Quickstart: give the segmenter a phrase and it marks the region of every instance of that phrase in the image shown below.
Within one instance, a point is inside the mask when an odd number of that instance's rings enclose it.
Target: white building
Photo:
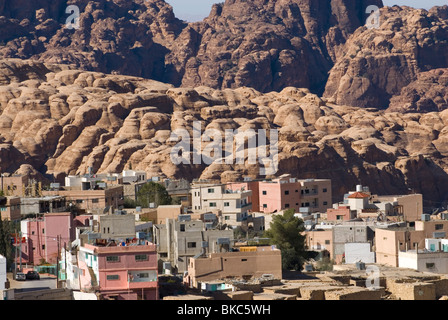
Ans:
[[[192,199],[192,209],[194,213],[205,213],[209,212],[214,213],[221,217],[221,222],[233,226],[239,226],[242,222],[247,220],[249,211],[252,209],[252,203],[248,201],[252,194],[252,190],[233,190],[227,189],[225,185],[207,184],[196,183],[192,185],[191,191]]]
[[[442,252],[418,251],[418,253],[414,250],[403,252],[399,252],[399,268],[408,268],[416,270],[422,272],[428,272],[442,274],[448,274],[448,252]]]
[[[369,242],[365,243],[345,243],[345,263],[350,264],[354,264],[357,262],[371,263],[375,263],[375,252],[371,252],[371,246]]]
[[[7,275],[7,268],[6,259],[4,256],[0,255],[0,291],[2,291],[6,289]]]

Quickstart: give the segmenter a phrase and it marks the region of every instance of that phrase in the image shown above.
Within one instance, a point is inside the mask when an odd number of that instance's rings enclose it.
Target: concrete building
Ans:
[[[21,216],[34,215],[48,213],[63,212],[67,212],[67,206],[65,197],[61,196],[45,196],[41,197],[21,197],[20,202]]]
[[[252,205],[249,201],[249,197],[252,195],[252,191],[248,190],[233,190],[224,185],[219,185],[207,183],[202,183],[196,182],[191,186],[192,202],[192,207],[193,213],[214,213],[220,216],[221,223],[236,227],[241,225],[243,221],[247,220],[250,210],[252,210]]]
[[[96,291],[102,299],[113,300],[158,300],[158,286],[157,257],[156,246],[148,241],[134,242],[123,245],[117,245],[114,242],[104,241],[100,238],[95,245],[87,244],[79,248],[78,261],[78,266],[83,271],[79,281],[81,291]]]
[[[88,213],[92,213],[101,214],[112,210],[119,209],[123,206],[124,200],[123,189],[123,185],[112,185],[102,184],[92,189],[82,189],[85,187],[62,187],[57,190],[45,191],[41,192],[45,196],[60,196],[65,197],[68,206],[73,205]]]
[[[251,278],[259,278],[264,275],[268,275],[275,279],[282,279],[281,251],[277,249],[268,246],[266,247],[256,247],[240,248],[240,252],[212,253],[208,255],[191,258],[188,267],[188,272],[184,280],[191,288],[200,288],[200,283],[212,280],[216,280],[228,278],[246,279]]]
[[[38,264],[42,259],[50,263],[55,263],[58,255],[58,249],[75,239],[75,228],[73,228],[73,219],[71,213],[49,213],[40,218],[21,220],[21,229],[22,235],[26,240],[25,244],[22,246],[21,255],[23,262],[34,264]]]
[[[398,228],[378,229],[375,230],[375,244],[376,260],[378,264],[383,264],[395,267],[399,267],[399,252],[403,251],[414,250],[418,248],[424,248],[425,242],[425,232],[422,230],[415,230],[415,228],[405,227],[396,227]]]
[[[135,219],[134,215],[128,214],[123,214],[119,210],[117,214],[98,215],[98,230],[101,235],[101,238],[106,239],[122,240],[123,241],[130,238],[130,239],[135,238],[136,233],[135,224]]]
[[[372,243],[375,235],[371,227],[367,225],[362,225],[354,223],[352,224],[348,223],[343,225],[335,225],[333,228],[333,256],[336,263],[342,263],[345,259],[345,245],[348,243]]]
[[[167,219],[165,224],[158,224],[153,227],[154,242],[157,246],[157,250],[160,262],[170,263],[169,269],[174,270],[175,273],[182,273],[188,270],[188,259],[203,253],[211,253],[231,250],[233,243],[233,230],[224,230],[206,229],[204,222],[199,220],[183,221],[176,221],[172,219]]]
[[[20,199],[19,197],[15,197],[11,196],[13,197],[0,197],[0,220],[19,221],[21,218],[21,213],[20,215],[21,210],[20,205]]]

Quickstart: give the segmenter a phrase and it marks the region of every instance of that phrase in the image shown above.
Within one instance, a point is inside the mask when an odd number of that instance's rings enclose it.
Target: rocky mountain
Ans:
[[[409,111],[428,112],[446,108],[445,104],[439,100],[435,102],[426,101],[439,95],[433,91],[422,96],[423,85],[416,96],[412,92],[422,84],[430,82],[438,83],[437,77],[442,77],[441,81],[443,84],[443,72],[431,71],[435,69],[448,68],[448,21],[446,17],[448,10],[448,6],[434,8],[430,11],[396,6],[382,8],[380,12],[380,27],[376,29],[358,28],[345,43],[345,55],[340,57],[331,70],[326,86],[324,96],[333,99],[336,103],[362,107],[387,108],[392,98],[391,110],[397,110],[397,103],[401,101],[409,105]],[[404,112],[403,105],[399,107]]]
[[[224,3],[214,5],[209,16],[201,22],[187,24],[175,18],[171,6],[161,0],[104,0],[82,1],[64,0],[10,1],[0,0],[0,40],[0,58],[12,58],[31,59],[43,62],[70,64],[84,70],[139,76],[170,83],[176,86],[192,87],[204,85],[219,89],[247,86],[262,92],[277,91],[289,86],[308,87],[314,92],[323,92],[328,73],[343,51],[342,47],[349,36],[359,27],[363,25],[367,16],[365,12],[367,5],[382,5],[382,0],[334,0],[330,1],[288,0],[228,0]],[[73,12],[67,9],[71,4],[79,7],[79,29],[68,29]]]
[[[162,0],[62,0],[12,1],[0,0],[0,58],[16,58],[71,65],[83,70],[137,76],[172,84],[177,87],[189,87],[206,86],[217,89],[249,87],[261,92],[280,91],[289,86],[306,88],[339,104],[397,110],[397,101],[403,102],[412,113],[444,109],[440,96],[413,94],[423,79],[434,79],[435,73],[428,77],[424,74],[435,69],[448,68],[448,6],[435,7],[429,11],[407,7],[383,7],[382,0],[341,0],[321,1],[299,0],[229,0],[213,6],[209,16],[200,22],[186,23],[176,18],[170,5]],[[381,8],[379,28],[366,28],[367,15],[366,10],[371,4]],[[66,9],[75,4],[79,10],[79,29],[70,29],[74,11]],[[398,109],[407,112],[402,104]]]
[[[279,92],[262,93],[247,87],[220,90],[204,86],[194,88],[177,88],[171,85],[142,78],[79,70],[68,66],[17,59],[0,60],[0,172],[46,172],[59,178],[63,174],[85,174],[89,166],[97,173],[118,172],[132,165],[133,169],[144,170],[151,176],[215,179],[225,181],[245,176],[260,177],[259,165],[249,165],[247,153],[244,164],[220,164],[215,162],[210,165],[204,163],[175,165],[169,155],[176,143],[169,138],[176,129],[184,129],[192,134],[193,121],[201,121],[202,131],[214,128],[224,136],[225,130],[278,129],[278,174],[288,173],[303,178],[316,177],[331,178],[333,182],[335,201],[358,183],[370,186],[371,190],[380,194],[405,194],[411,189],[423,193],[426,201],[445,201],[448,193],[448,163],[444,155],[448,153],[448,110],[424,114],[418,113],[387,112],[383,110],[336,105],[304,89],[288,87]]]

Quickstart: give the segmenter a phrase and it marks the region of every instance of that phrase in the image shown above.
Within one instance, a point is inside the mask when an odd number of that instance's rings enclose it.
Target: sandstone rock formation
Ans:
[[[406,97],[404,103],[410,103],[410,111],[433,111],[438,109],[440,102],[428,101],[430,97],[435,98],[439,95],[433,92],[421,99],[412,93],[414,89],[436,75],[438,71],[428,74],[419,75],[433,69],[448,68],[448,21],[445,13],[448,8],[443,7],[429,11],[404,7],[395,6],[382,8],[380,12],[380,29],[370,29],[361,26],[354,32],[344,46],[345,54],[338,59],[330,73],[324,95],[339,104],[363,107],[388,108],[390,99],[401,94]],[[392,110],[398,110],[396,106],[403,98],[398,98],[392,105]],[[419,100],[419,106],[415,105],[416,101],[409,100]],[[417,90],[424,90],[423,86]],[[410,84],[410,87],[401,91]],[[402,110],[404,105],[398,107]],[[438,87],[432,90],[437,91]]]
[[[151,176],[192,179],[197,178],[231,180],[242,176],[261,177],[259,165],[249,165],[247,153],[243,163],[222,163],[174,164],[169,155],[176,143],[169,138],[175,129],[185,129],[192,134],[194,121],[200,121],[202,129],[215,129],[224,136],[225,130],[278,129],[278,175],[288,173],[301,178],[332,178],[335,201],[357,184],[368,185],[372,191],[381,194],[404,194],[410,189],[423,193],[426,201],[445,201],[448,193],[448,164],[445,156],[448,152],[448,110],[426,114],[416,113],[388,112],[379,109],[351,107],[331,103],[305,89],[288,87],[279,92],[262,93],[247,87],[221,90],[203,86],[194,88],[176,88],[172,85],[141,78],[78,70],[68,66],[17,59],[0,60],[0,171],[5,172],[39,172],[52,174],[58,178],[62,174],[85,174],[89,166],[97,173],[120,172],[131,164],[133,169],[144,170]],[[207,147],[207,143],[202,142],[201,151]]]
[[[0,29],[5,30],[0,35],[0,58],[29,58],[43,62],[70,64],[84,70],[140,76],[186,87],[208,86],[219,89],[247,86],[263,92],[282,89],[289,86],[307,87],[314,91],[323,91],[328,73],[337,59],[343,52],[342,48],[347,38],[364,23],[367,16],[365,10],[368,5],[382,6],[382,0],[332,0],[327,2],[296,0],[267,1],[261,0],[228,0],[224,3],[214,5],[209,16],[201,22],[187,24],[175,18],[171,7],[162,0],[108,0],[80,1],[64,0],[12,1],[0,0]],[[69,24],[74,21],[66,10],[70,4],[79,7],[79,29],[68,29]]]

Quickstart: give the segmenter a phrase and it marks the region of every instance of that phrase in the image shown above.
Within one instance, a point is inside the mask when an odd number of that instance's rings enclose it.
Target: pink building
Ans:
[[[95,245],[87,244],[79,248],[78,265],[82,270],[81,283],[81,290],[86,291],[94,290],[99,292],[102,299],[131,300],[158,300],[157,252],[155,244],[146,241],[140,242],[134,242],[116,245],[115,243],[98,240]]]
[[[73,228],[73,219],[71,213],[50,213],[44,215],[43,218],[29,219],[21,221],[21,229],[22,235],[26,240],[21,249],[22,253],[22,262],[25,262],[38,265],[43,260],[49,263],[57,263],[58,247],[60,248],[67,244],[75,239],[75,228]]]
[[[287,209],[294,209],[296,213],[300,211],[301,203],[301,184],[297,180],[286,177],[282,177],[269,181],[259,181],[259,207],[257,211],[256,207],[252,210],[260,212],[271,213]]]
[[[344,206],[340,205],[338,208],[328,209],[327,210],[327,220],[330,221],[345,221],[354,219],[357,215],[355,210],[351,210],[350,206]]]

